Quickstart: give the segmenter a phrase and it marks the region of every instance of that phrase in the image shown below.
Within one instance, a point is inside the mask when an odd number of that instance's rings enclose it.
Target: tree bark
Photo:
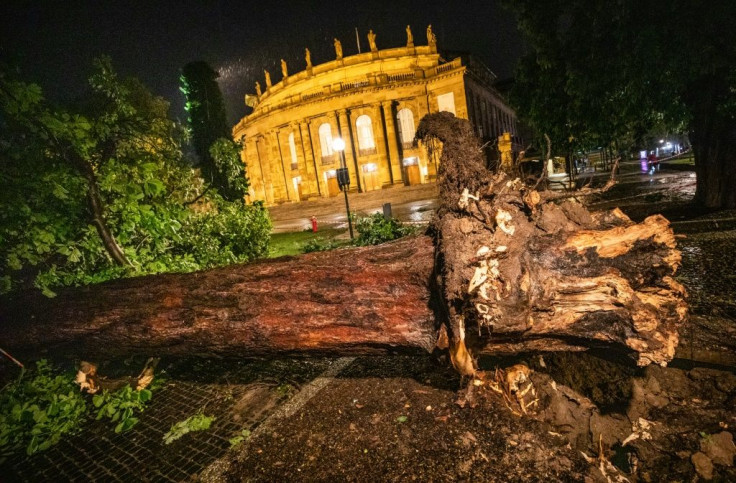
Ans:
[[[130,266],[131,264],[120,246],[115,239],[106,222],[103,212],[102,200],[100,194],[96,176],[91,167],[86,162],[81,161],[85,166],[82,173],[87,181],[87,200],[93,222],[104,247],[106,251],[117,264],[123,266]]]
[[[87,357],[111,357],[135,354],[154,355],[226,355],[242,357],[297,353],[324,354],[377,354],[398,351],[430,351],[434,345],[436,332],[428,285],[432,269],[432,240],[428,237],[417,237],[379,246],[317,253],[228,267],[188,274],[171,274],[125,279],[86,287],[60,290],[54,300],[30,293],[3,302],[0,311],[0,340],[3,347],[14,353],[38,355],[41,351]]]
[[[637,225],[618,210],[591,214],[581,203],[557,193],[540,193],[503,173],[490,173],[483,165],[482,152],[468,122],[442,112],[424,117],[416,133],[426,140],[437,138],[443,143],[440,167],[440,206],[429,236],[418,236],[374,247],[343,249],[186,274],[172,274],[128,279],[84,288],[63,290],[55,300],[26,296],[1,304],[0,337],[3,347],[20,353],[42,350],[85,356],[170,355],[226,355],[246,357],[274,354],[375,354],[448,348],[453,365],[464,375],[476,372],[475,356],[526,351],[581,350],[592,346],[617,347],[629,353],[641,365],[671,361],[678,341],[677,331],[687,316],[684,289],[672,278],[681,260],[672,230],[664,217],[654,216]]]
[[[688,98],[692,115],[690,135],[695,160],[696,180],[695,201],[706,208],[736,208],[736,124],[729,114],[720,111],[725,109],[731,94],[727,76],[714,76],[705,77],[694,84]]]

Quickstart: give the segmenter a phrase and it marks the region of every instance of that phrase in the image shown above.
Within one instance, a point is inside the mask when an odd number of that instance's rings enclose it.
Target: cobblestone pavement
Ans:
[[[313,358],[264,361],[181,360],[161,361],[168,381],[159,389],[133,429],[123,434],[115,434],[109,421],[90,421],[81,434],[66,438],[47,451],[31,457],[19,456],[0,467],[0,481],[192,481],[213,462],[228,453],[231,439],[244,429],[255,430],[303,387],[331,367],[332,360]],[[688,290],[693,315],[692,322],[683,335],[677,357],[715,363],[734,369],[736,361],[736,230],[713,230],[720,227],[717,221],[734,217],[734,213],[694,213],[683,209],[694,190],[694,179],[686,173],[661,171],[652,177],[633,174],[620,186],[593,201],[599,209],[619,205],[638,219],[656,211],[669,210],[676,232],[688,234],[679,241],[683,256],[682,267],[678,277]],[[167,447],[162,438],[172,425],[200,411],[216,418],[210,430],[188,434]],[[326,382],[320,391],[332,391],[331,386]],[[427,193],[417,189],[416,196],[426,197]],[[309,404],[319,404],[319,393]],[[370,197],[366,205],[382,200]]]

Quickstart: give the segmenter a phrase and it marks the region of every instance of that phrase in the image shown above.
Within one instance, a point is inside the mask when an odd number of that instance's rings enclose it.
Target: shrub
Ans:
[[[356,245],[362,246],[378,244],[397,239],[415,232],[415,228],[403,224],[395,218],[386,219],[380,212],[375,214],[357,219],[356,229],[359,234],[355,241]]]
[[[310,239],[302,248],[303,253],[307,253],[325,251],[335,249],[340,245],[334,240],[330,240]]]

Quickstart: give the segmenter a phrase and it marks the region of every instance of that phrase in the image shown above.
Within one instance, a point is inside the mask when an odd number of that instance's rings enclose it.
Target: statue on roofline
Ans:
[[[281,59],[281,69],[283,77],[283,78],[287,78],[288,76],[288,72],[287,65],[284,59]]]
[[[413,47],[414,43],[413,40],[413,36],[411,30],[410,25],[407,25],[406,27],[407,39],[407,47]]]
[[[306,67],[308,70],[312,68],[311,53],[309,49],[307,48],[305,48],[305,55]]]
[[[336,55],[336,60],[342,60],[343,56],[343,52],[341,42],[336,38],[334,38],[334,44]]]
[[[264,70],[265,75],[266,87],[269,88],[273,85],[272,84],[270,74],[267,70]]]
[[[435,47],[436,45],[436,36],[432,30],[432,27],[430,23],[427,28],[427,41],[429,46],[431,47]]]
[[[376,35],[371,29],[367,35],[368,40],[371,52],[375,52],[377,51],[376,40]]]
[[[257,81],[255,82],[256,92],[257,96],[260,98],[262,94],[262,91],[260,83]]]

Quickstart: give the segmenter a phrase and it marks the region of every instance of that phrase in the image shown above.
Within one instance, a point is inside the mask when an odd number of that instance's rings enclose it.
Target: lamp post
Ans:
[[[343,191],[345,200],[350,238],[354,239],[352,224],[347,193],[350,184],[350,180],[348,168],[347,169],[344,154],[345,144],[344,140],[338,137],[333,140],[332,146],[334,150],[340,152],[340,168],[336,170],[339,188]]]

